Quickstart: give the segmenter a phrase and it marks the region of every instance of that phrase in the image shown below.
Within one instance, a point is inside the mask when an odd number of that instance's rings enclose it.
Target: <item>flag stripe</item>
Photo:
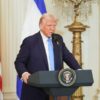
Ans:
[[[16,90],[18,98],[22,97],[21,96],[22,83],[22,79],[21,81],[18,75],[17,78],[17,87],[16,85],[17,91]]]
[[[34,0],[32,1],[36,1],[35,2],[41,13],[42,14],[46,13],[47,11],[46,12],[46,7],[44,1],[45,0]]]
[[[1,67],[1,61],[0,63],[0,91],[2,91],[2,78]]]
[[[2,76],[0,74],[0,91],[2,91]]]

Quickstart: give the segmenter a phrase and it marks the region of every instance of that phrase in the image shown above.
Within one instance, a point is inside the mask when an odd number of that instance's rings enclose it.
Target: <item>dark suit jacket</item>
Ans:
[[[48,65],[47,58],[43,42],[42,38],[40,34],[40,32],[39,32],[34,35],[30,36],[25,39],[24,40],[21,46],[21,48],[17,56],[15,63],[15,67],[18,73],[19,77],[21,77],[23,72],[26,72],[27,71],[32,74],[33,73],[37,71],[44,70],[48,70]],[[66,47],[61,36],[56,34],[53,34],[52,40],[54,48],[54,54],[55,70],[60,70],[63,66],[62,60],[67,63],[70,68],[75,69],[75,70],[81,67],[79,65],[73,56]],[[48,100],[44,98],[47,96],[43,90],[39,88],[33,87],[30,86],[25,84],[26,83],[23,83],[22,92],[22,98],[24,98],[20,100],[33,100],[34,97],[34,100]]]

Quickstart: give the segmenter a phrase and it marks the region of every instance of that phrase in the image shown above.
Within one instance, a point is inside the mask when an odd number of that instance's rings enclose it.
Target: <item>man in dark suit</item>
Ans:
[[[19,76],[23,81],[22,92],[21,96],[21,100],[49,100],[48,95],[40,88],[29,86],[27,83],[28,77],[33,73],[39,71],[43,70],[41,71],[48,70],[46,71],[55,70],[59,70],[63,68],[63,60],[71,68],[75,70],[80,69],[80,67],[79,65],[72,54],[69,51],[66,47],[61,36],[57,34],[54,33],[56,28],[57,20],[53,15],[49,14],[44,14],[40,19],[39,25],[40,29],[41,30],[37,33],[24,39],[23,43],[22,44],[19,52],[16,59],[15,63],[15,67]],[[51,54],[49,54],[49,47],[47,42],[48,38],[51,39],[52,43],[53,53],[52,60],[53,58],[53,63],[51,66],[50,58],[49,58]]]

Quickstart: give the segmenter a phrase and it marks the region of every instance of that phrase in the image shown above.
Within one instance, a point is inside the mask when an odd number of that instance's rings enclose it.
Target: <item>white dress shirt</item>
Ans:
[[[50,62],[48,49],[48,44],[47,40],[48,42],[48,37],[46,37],[41,31],[40,33],[42,37],[45,49],[47,57],[48,64],[49,70],[50,71],[51,71]]]

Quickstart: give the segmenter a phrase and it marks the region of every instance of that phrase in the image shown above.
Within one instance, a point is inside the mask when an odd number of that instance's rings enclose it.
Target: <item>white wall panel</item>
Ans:
[[[16,56],[19,49],[19,45],[21,37],[20,38],[21,32],[21,30],[24,19],[25,12],[26,8],[27,0],[0,0],[1,5],[0,6],[1,7],[0,12],[0,16],[1,14],[0,19],[1,17],[0,22],[1,22],[0,24],[1,28],[0,26],[1,31],[0,29],[1,41],[1,58],[2,70],[3,82],[3,86],[4,100],[13,100],[15,99],[11,96],[15,96],[14,93],[15,95],[16,87],[16,72],[14,66],[14,61]],[[14,99],[11,99],[12,98]]]

